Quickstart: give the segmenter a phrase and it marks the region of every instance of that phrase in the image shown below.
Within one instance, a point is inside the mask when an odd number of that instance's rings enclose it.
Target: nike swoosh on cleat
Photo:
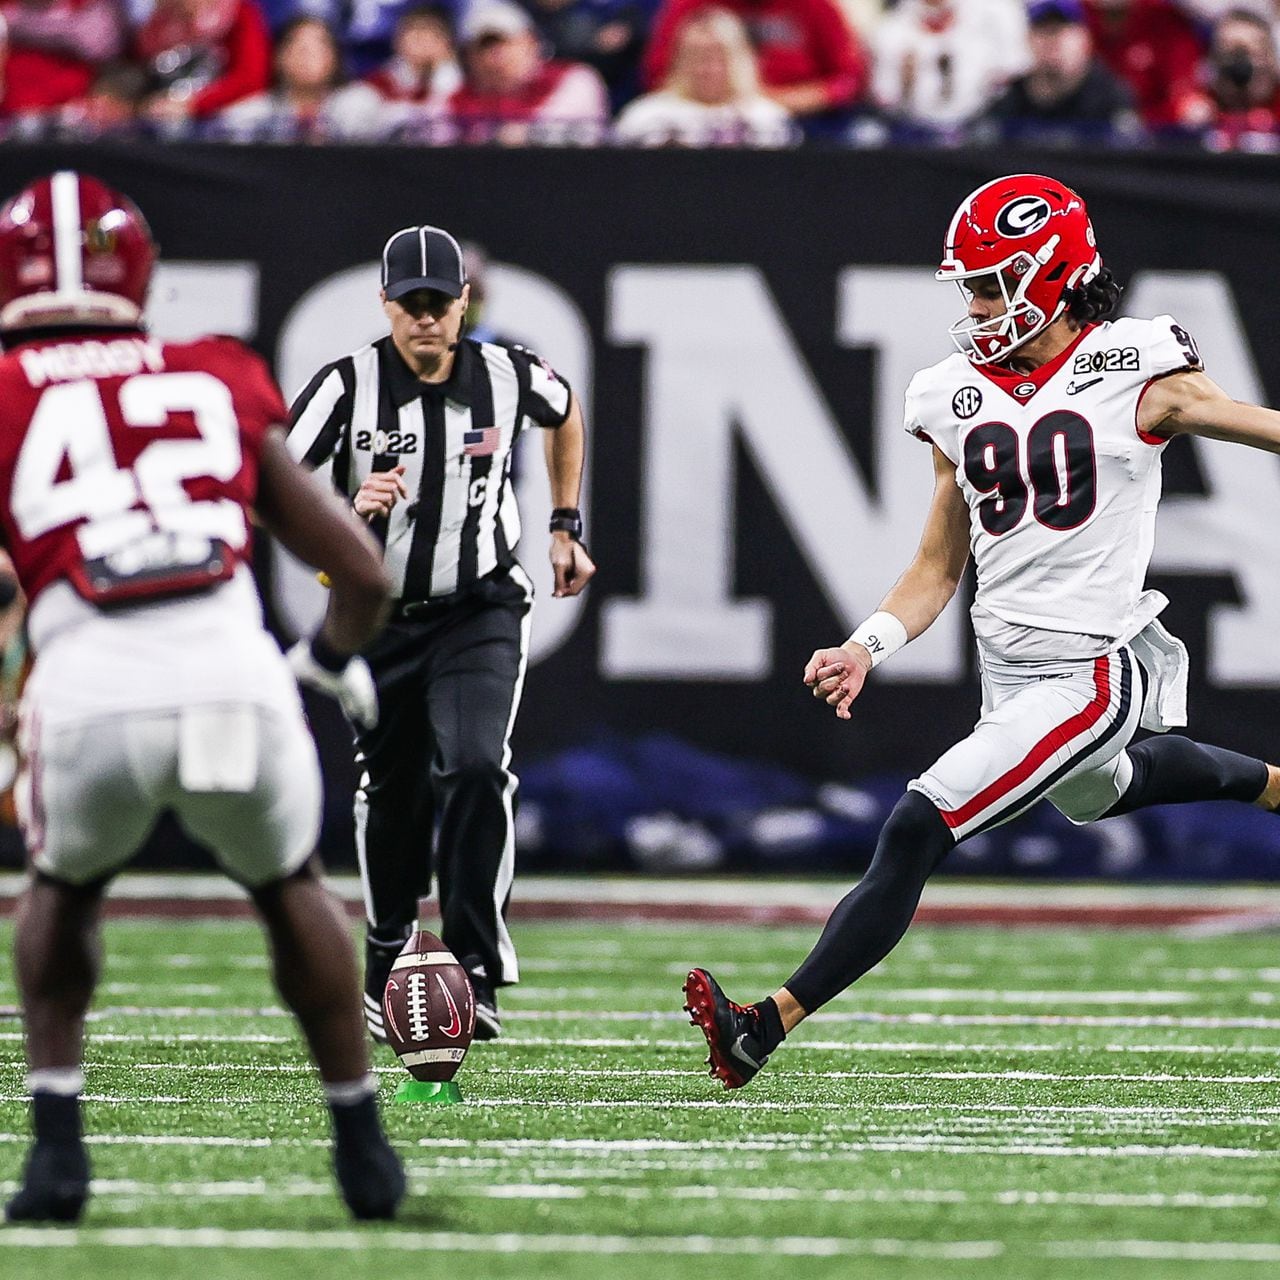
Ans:
[[[761,1067],[762,1063],[751,1057],[742,1047],[742,1042],[745,1038],[745,1033],[738,1036],[730,1047],[731,1054],[740,1061],[757,1070]]]

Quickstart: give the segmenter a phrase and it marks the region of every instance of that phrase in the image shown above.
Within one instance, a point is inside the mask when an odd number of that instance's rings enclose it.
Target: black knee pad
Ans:
[[[918,791],[910,790],[898,801],[881,831],[873,864],[884,857],[899,866],[906,862],[923,867],[927,876],[956,844],[952,833],[934,804]]]

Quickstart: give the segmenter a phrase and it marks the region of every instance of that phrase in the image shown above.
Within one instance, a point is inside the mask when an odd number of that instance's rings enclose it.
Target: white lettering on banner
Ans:
[[[608,600],[602,608],[602,667],[607,677],[641,679],[764,679],[774,671],[771,602],[758,598],[733,598],[733,440],[740,436],[789,528],[846,631],[873,609],[915,549],[933,488],[929,452],[901,428],[901,392],[913,368],[940,358],[955,299],[938,289],[925,270],[851,269],[840,281],[840,337],[849,345],[872,344],[882,351],[875,419],[879,498],[873,496],[758,270],[751,267],[618,267],[611,280],[611,337],[648,346],[640,597]],[[962,671],[959,632],[954,611],[915,655],[899,654],[899,679],[953,679]]]
[[[643,518],[637,535],[642,587],[638,597],[602,602],[601,674],[628,679],[766,679],[774,670],[771,601],[733,596],[733,440],[739,435],[838,618],[850,627],[873,608],[914,549],[932,487],[927,449],[901,432],[901,396],[912,372],[946,354],[945,335],[957,301],[925,268],[848,267],[837,280],[837,341],[877,352],[872,405],[877,496],[873,497],[758,270],[750,266],[637,266],[615,268],[608,299],[610,339],[648,347],[645,401]],[[1280,595],[1271,590],[1270,513],[1280,509],[1280,463],[1239,447],[1195,440],[1207,495],[1169,495],[1162,503],[1152,568],[1158,572],[1231,574],[1242,600],[1210,611],[1208,673],[1215,686],[1280,686],[1271,640],[1280,630]],[[1129,315],[1173,314],[1199,341],[1210,375],[1238,399],[1264,403],[1264,392],[1229,285],[1219,273],[1146,271],[1135,276],[1124,298]],[[319,366],[385,333],[376,262],[332,275],[302,297],[287,317],[279,336],[277,370],[286,394],[296,394]],[[160,263],[148,310],[153,336],[171,342],[211,331],[252,339],[258,321],[258,273],[252,262]],[[556,283],[519,268],[493,263],[489,319],[501,333],[526,341],[566,374],[586,407],[592,404],[592,336],[579,309]],[[953,603],[931,630],[878,671],[877,679],[919,682],[955,679],[963,667],[960,611]],[[275,586],[281,616],[299,634],[315,627],[327,598],[310,571],[281,553]],[[581,616],[581,600],[535,610],[532,658],[535,662],[565,643]],[[517,471],[517,495],[535,533],[549,502],[544,467],[526,458]],[[536,539],[528,539],[525,557],[545,602],[550,573]],[[53,381],[65,373],[51,366],[30,372]],[[674,290],[683,302],[674,312],[668,304]]]
[[[1215,606],[1209,611],[1207,669],[1211,683],[1220,686],[1280,686],[1280,666],[1275,653],[1275,638],[1280,632],[1280,593],[1276,593],[1275,513],[1280,510],[1280,460],[1240,446],[1196,438],[1193,443],[1208,492],[1204,495],[1171,495],[1162,499],[1152,569],[1160,572],[1232,574],[1242,602]],[[1169,313],[1195,338],[1208,373],[1232,397],[1253,403],[1267,403],[1248,340],[1226,278],[1212,272],[1143,272],[1135,275],[1125,295],[1125,312],[1141,316]]]
[[[376,262],[347,269],[319,282],[298,301],[284,321],[277,345],[277,374],[288,399],[296,396],[320,367],[386,334],[388,325],[380,300],[380,265]],[[591,333],[584,316],[566,292],[547,278],[520,268],[495,262],[489,264],[486,318],[502,336],[526,342],[565,375],[587,412],[589,437],[593,427],[591,419],[593,360]],[[584,601],[578,598],[551,601],[553,581],[544,535],[551,504],[545,465],[536,455],[543,447],[543,431],[533,430],[517,444],[515,490],[523,526],[532,533],[522,543],[522,562],[531,575],[537,595],[530,641],[530,661],[536,663],[564,644],[579,620]],[[294,634],[308,634],[319,624],[328,598],[312,572],[276,544],[275,602],[283,620]],[[589,491],[585,479],[580,503],[590,536]]]

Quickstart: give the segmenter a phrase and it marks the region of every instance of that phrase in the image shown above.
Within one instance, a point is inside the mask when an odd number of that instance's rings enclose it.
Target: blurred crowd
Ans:
[[[518,0],[0,0],[0,139],[124,137],[241,141],[784,147],[810,138],[859,146],[1020,141],[1059,146],[1184,145],[1223,150],[1280,151],[1279,0]]]

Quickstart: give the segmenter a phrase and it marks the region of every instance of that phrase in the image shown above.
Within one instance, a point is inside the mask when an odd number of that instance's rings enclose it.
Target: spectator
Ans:
[[[741,20],[723,8],[710,7],[690,12],[677,31],[671,69],[661,90],[638,98],[623,110],[615,125],[616,140],[650,146],[674,144],[688,146],[729,145],[779,146],[794,140],[794,128],[784,108],[761,93],[755,56]]]
[[[1280,74],[1271,28],[1267,21],[1252,10],[1238,9],[1226,12],[1214,26],[1206,67],[1207,92],[1184,106],[1182,122],[1207,127],[1206,144],[1216,150],[1280,150]]]
[[[1013,77],[1027,70],[1030,60],[1025,12],[1019,0],[904,0],[880,22],[873,43],[875,58],[872,89],[875,102],[894,123],[910,129],[947,134],[961,128],[986,110]]]
[[[404,10],[396,22],[392,58],[365,80],[387,102],[415,108],[442,109],[450,96],[462,86],[463,78],[456,58],[452,20],[448,10],[438,5],[424,4]]]
[[[1192,21],[1168,0],[1088,0],[1086,11],[1098,56],[1112,72],[1129,84],[1139,111],[1146,126],[1158,130],[1182,123],[1184,110],[1198,98],[1198,72],[1202,45]]]
[[[271,42],[265,21],[254,0],[157,0],[155,9],[135,37],[136,54],[148,70],[153,93],[144,106],[145,115],[156,121],[178,126],[192,119],[205,119],[233,103],[267,89],[271,71]]]
[[[658,6],[658,0],[523,0],[538,29],[550,45],[556,57],[582,62],[595,68],[607,83],[615,110],[639,91],[639,64],[648,32]]]
[[[865,89],[867,74],[865,53],[835,0],[723,0],[722,6],[743,20],[759,58],[759,70],[766,94],[797,118],[851,106]],[[706,5],[707,0],[666,0],[658,14],[644,61],[645,82],[652,89],[665,83],[671,66],[676,33],[687,14]]]
[[[0,115],[7,117],[38,115],[87,94],[99,68],[121,53],[126,39],[125,14],[120,0],[4,0],[0,8],[8,32],[8,56],[0,107]]]
[[[490,255],[483,246],[475,242],[463,241],[461,245],[465,275],[470,287],[464,322],[464,335],[477,342],[494,344],[509,348],[518,344],[515,339],[496,330],[488,320]],[[518,473],[520,457],[513,459],[513,473]]]
[[[1004,138],[1060,144],[1114,141],[1135,136],[1138,124],[1129,89],[1095,57],[1082,0],[1032,0],[1028,7],[1031,66],[1027,73],[1013,83],[991,109],[991,121]]]
[[[465,71],[465,83],[449,100],[453,140],[518,146],[530,143],[594,143],[601,139],[608,116],[607,91],[598,73],[584,64],[547,60],[529,15],[509,0],[481,0],[468,14],[462,28]]]
[[[78,138],[97,138],[126,136],[136,132],[139,108],[146,90],[146,74],[138,65],[124,61],[116,61],[102,69],[85,95],[66,104],[57,111],[54,123],[58,133]]]
[[[383,66],[394,54],[395,34],[400,18],[409,11],[421,8],[425,0],[299,0],[312,5],[329,4],[335,11],[330,17],[340,35],[348,67],[353,75],[365,77]],[[477,0],[436,0],[447,13],[452,28]]]
[[[240,100],[219,114],[218,125],[229,136],[240,141],[321,141],[370,138],[383,128],[384,103],[377,91],[367,84],[342,84],[341,53],[335,34],[326,22],[316,17],[300,16],[286,23],[279,34],[274,57],[275,75],[272,90]]]

